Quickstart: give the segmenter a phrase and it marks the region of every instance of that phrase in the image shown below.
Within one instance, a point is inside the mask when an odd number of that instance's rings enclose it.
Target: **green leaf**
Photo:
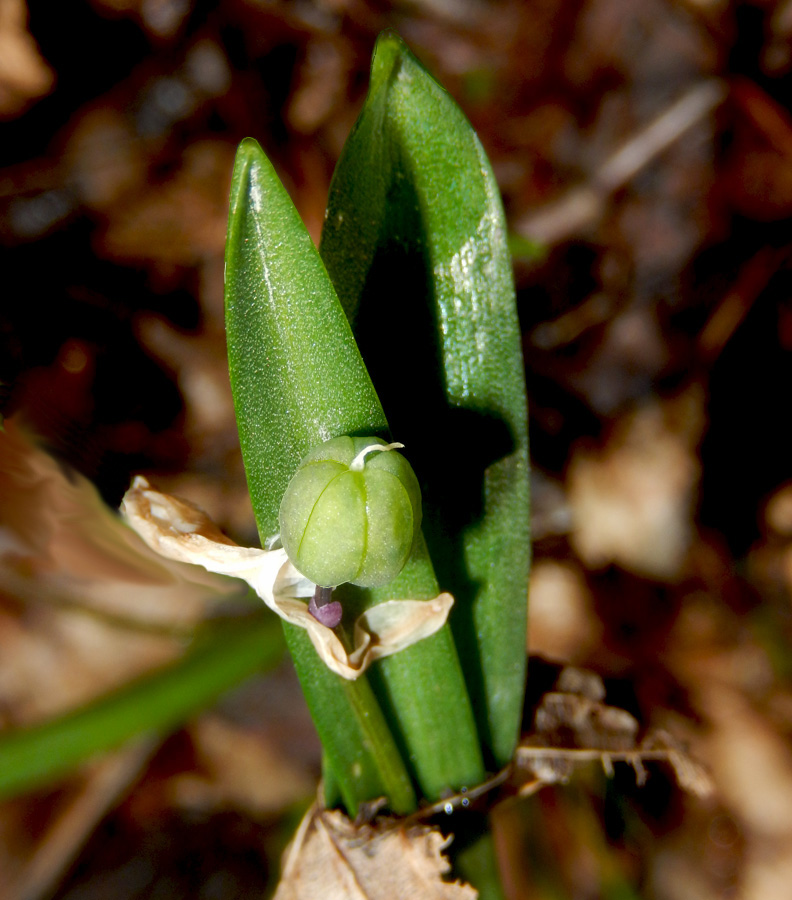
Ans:
[[[287,485],[303,456],[314,445],[341,434],[386,432],[387,424],[345,318],[320,259],[301,220],[266,156],[256,142],[248,138],[239,146],[233,175],[226,252],[226,323],[230,376],[247,479],[262,542],[278,532],[278,510]],[[385,794],[395,812],[408,812],[416,803],[409,777],[366,677],[348,682],[326,669],[303,630],[285,624],[286,637],[310,711],[348,810],[354,815],[360,803]]]
[[[315,445],[342,434],[387,434],[387,421],[324,266],[301,219],[263,151],[253,139],[247,139],[240,144],[233,175],[226,255],[226,323],[230,375],[248,484],[262,538],[277,534],[280,503],[289,481],[304,456]]]
[[[272,617],[257,616],[241,622],[217,628],[199,638],[182,659],[86,706],[32,728],[0,734],[0,800],[55,781],[86,760],[116,747],[138,734],[167,734],[249,675],[274,667],[282,658],[283,642],[277,624]]]
[[[368,97],[334,175],[321,247],[322,256],[348,317],[396,439],[404,443],[424,493],[424,532],[441,586],[458,600],[451,621],[480,730],[495,766],[510,760],[519,731],[524,690],[528,568],[530,558],[527,423],[523,365],[503,212],[492,171],[474,131],[447,93],[430,77],[395,34],[384,33],[377,42]]]

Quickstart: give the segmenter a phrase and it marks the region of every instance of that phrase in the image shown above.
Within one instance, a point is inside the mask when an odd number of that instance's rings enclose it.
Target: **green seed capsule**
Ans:
[[[288,486],[280,507],[281,540],[288,556],[298,570],[317,585],[328,587],[348,582],[365,587],[377,587],[393,579],[407,563],[421,520],[421,496],[417,478],[406,459],[394,449],[402,444],[387,444],[378,438],[342,436],[328,441],[312,450],[303,460]]]

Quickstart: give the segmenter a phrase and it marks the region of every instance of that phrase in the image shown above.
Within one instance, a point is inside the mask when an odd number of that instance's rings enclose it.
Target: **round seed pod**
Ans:
[[[421,523],[421,494],[417,479],[409,463],[396,449],[402,444],[389,444],[377,438],[343,436],[328,441],[313,449],[302,461],[286,490],[280,508],[280,532],[283,546],[296,569],[319,586],[332,587],[347,582],[366,587],[376,587],[393,579],[407,562]]]

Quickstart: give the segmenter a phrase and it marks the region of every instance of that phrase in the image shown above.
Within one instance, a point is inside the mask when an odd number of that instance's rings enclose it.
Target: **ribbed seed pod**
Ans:
[[[409,463],[396,449],[404,445],[387,443],[378,438],[341,436],[326,442],[313,449],[302,461],[286,490],[280,508],[281,540],[290,560],[303,575],[320,586],[331,587],[348,582],[364,587],[380,586],[393,579],[407,563],[421,520],[421,494],[417,479]]]

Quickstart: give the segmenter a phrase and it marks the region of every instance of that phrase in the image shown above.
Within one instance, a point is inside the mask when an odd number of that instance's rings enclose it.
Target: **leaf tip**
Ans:
[[[239,144],[237,152],[237,159],[247,162],[264,157],[264,153],[258,141],[251,137],[246,137]]]
[[[384,84],[395,74],[404,58],[411,55],[405,43],[395,31],[388,29],[380,33],[376,42],[372,58],[371,77],[371,87]]]
[[[260,173],[262,168],[271,168],[269,161],[258,141],[248,136],[242,140],[237,149],[235,160],[233,181],[234,185],[246,185],[250,182],[260,180]]]

